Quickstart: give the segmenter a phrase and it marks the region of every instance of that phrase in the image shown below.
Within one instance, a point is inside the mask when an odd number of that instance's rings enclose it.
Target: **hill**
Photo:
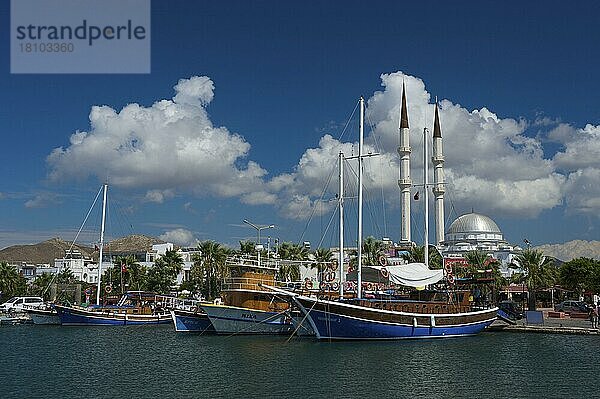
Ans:
[[[6,248],[0,251],[0,261],[15,262],[24,262],[37,264],[42,263],[53,264],[55,258],[59,258],[64,256],[66,251],[71,247],[71,242],[65,241],[59,238],[53,238],[40,243],[27,245],[17,245]],[[92,256],[93,248],[75,244],[73,248],[77,249],[87,256]]]
[[[54,259],[63,257],[65,253],[71,246],[71,242],[63,240],[59,238],[54,238],[37,244],[25,245],[16,245],[0,250],[0,261],[15,262],[24,262],[38,264],[42,263],[49,264],[54,264]],[[143,235],[131,235],[113,240],[107,243],[107,251],[114,252],[144,252],[150,250],[153,244],[165,243],[160,239]],[[80,251],[86,256],[90,256],[97,260],[99,253],[93,248],[75,244],[74,248]]]
[[[584,257],[596,259],[600,259],[600,241],[573,240],[562,244],[546,244],[535,247],[535,249],[541,250],[544,254],[555,257],[564,261],[568,261],[575,258]]]

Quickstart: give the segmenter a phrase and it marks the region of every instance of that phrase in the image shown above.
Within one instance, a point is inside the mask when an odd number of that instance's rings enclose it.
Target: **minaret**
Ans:
[[[436,236],[436,245],[439,245],[444,239],[445,228],[444,223],[444,194],[445,190],[444,183],[444,178],[443,165],[444,161],[442,143],[442,138],[439,119],[438,107],[436,100],[435,109],[434,129],[433,138],[433,152],[432,161],[434,169],[434,181],[433,192],[435,200],[435,214]]]
[[[410,215],[411,195],[410,191],[412,182],[410,176],[410,158],[411,150],[409,142],[409,128],[405,89],[405,86],[403,82],[401,113],[399,126],[400,140],[400,145],[397,150],[400,157],[400,178],[398,184],[401,191],[401,242],[411,242],[411,220]]]

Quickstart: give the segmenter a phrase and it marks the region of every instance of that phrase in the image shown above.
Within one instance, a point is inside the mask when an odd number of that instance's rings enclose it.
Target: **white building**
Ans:
[[[501,262],[501,272],[506,277],[510,276],[515,271],[508,267],[517,251],[521,250],[519,246],[514,246],[505,241],[503,234],[497,224],[490,217],[477,213],[472,212],[460,216],[452,223],[446,232],[444,241],[440,243],[439,247],[440,251],[444,257],[459,263],[466,261],[464,257],[467,252],[478,250],[486,253]]]

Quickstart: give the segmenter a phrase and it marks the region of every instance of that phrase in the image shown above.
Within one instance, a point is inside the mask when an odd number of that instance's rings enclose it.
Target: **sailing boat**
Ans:
[[[453,301],[415,301],[366,299],[362,297],[362,152],[364,124],[364,98],[360,98],[360,133],[358,153],[358,237],[357,298],[343,301],[343,292],[341,288],[339,301],[327,300],[297,294],[272,287],[273,291],[289,295],[302,311],[315,331],[317,338],[323,340],[392,340],[418,338],[436,338],[465,336],[478,334],[493,322],[497,316],[497,308],[483,309],[473,308],[469,302],[467,293],[455,293]],[[424,128],[424,166],[425,218],[425,263],[380,267],[381,274],[394,283],[417,287],[433,284],[444,279],[443,270],[432,270],[428,269],[427,206],[428,179],[427,174],[427,129]],[[340,211],[340,265],[343,260],[343,219]],[[342,204],[343,189],[340,187],[340,204]],[[405,104],[405,96],[403,92],[403,107]]]
[[[170,298],[140,291],[128,292],[124,294],[116,305],[101,305],[100,300],[103,252],[104,248],[104,238],[108,184],[104,183],[103,188],[103,195],[102,218],[99,252],[97,286],[96,305],[85,307],[73,305],[53,305],[62,325],[135,325],[158,324],[171,324],[171,314],[161,306]]]

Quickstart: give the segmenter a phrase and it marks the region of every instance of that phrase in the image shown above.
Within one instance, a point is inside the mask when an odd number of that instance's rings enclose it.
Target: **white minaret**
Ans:
[[[444,161],[442,143],[442,138],[439,119],[438,107],[436,100],[435,109],[434,129],[433,138],[433,152],[432,161],[434,169],[434,181],[433,192],[435,200],[436,245],[439,245],[444,239],[445,228],[444,221],[444,194],[445,190],[444,183],[444,178],[443,165]]]
[[[401,112],[399,127],[400,139],[400,145],[397,150],[400,157],[400,178],[398,184],[401,191],[401,242],[411,242],[411,220],[410,215],[411,195],[410,191],[412,182],[410,176],[410,158],[411,150],[409,142],[409,126],[404,82],[403,84]]]

